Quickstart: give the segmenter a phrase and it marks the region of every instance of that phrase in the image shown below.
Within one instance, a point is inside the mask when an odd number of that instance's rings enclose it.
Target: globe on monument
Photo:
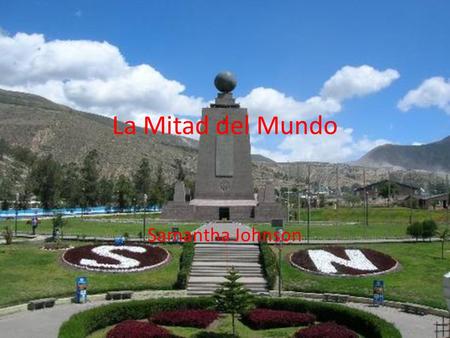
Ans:
[[[237,85],[237,81],[235,77],[232,73],[228,71],[223,71],[225,72],[220,72],[215,78],[214,82],[215,86],[220,92],[224,93],[228,93],[232,91],[236,86]]]

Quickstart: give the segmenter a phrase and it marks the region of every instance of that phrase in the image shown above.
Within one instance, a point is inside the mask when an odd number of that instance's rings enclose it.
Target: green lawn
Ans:
[[[52,252],[41,250],[42,244],[34,243],[19,243],[8,245],[0,245],[0,307],[25,302],[32,299],[54,296],[68,296],[74,294],[76,276],[84,276],[88,277],[90,293],[100,293],[109,290],[138,289],[172,289],[177,277],[181,247],[177,245],[168,245],[164,246],[172,254],[172,259],[168,264],[154,270],[137,273],[118,274],[89,272],[72,268],[63,264],[60,259],[62,252]]]
[[[447,244],[444,261],[441,257],[441,245],[437,243],[426,243],[402,244],[384,244],[364,245],[363,247],[377,250],[390,255],[400,262],[401,266],[399,271],[371,277],[333,277],[321,276],[301,271],[290,264],[288,260],[289,254],[298,250],[315,246],[285,246],[283,251],[282,276],[284,283],[284,289],[289,290],[312,292],[319,292],[340,293],[371,297],[372,293],[372,280],[377,279],[385,280],[385,299],[412,302],[442,308],[447,308],[443,297],[442,276],[450,270],[450,245]]]
[[[263,330],[253,330],[245,325],[241,321],[236,321],[236,329],[239,336],[249,338],[273,338],[277,337],[284,338],[291,338],[299,328],[297,327],[283,328]],[[231,315],[225,315],[217,320],[216,322],[212,323],[210,328],[205,330],[208,331],[218,333],[232,333]],[[190,337],[204,330],[195,328],[185,327],[180,327],[164,326],[174,334],[181,337]],[[108,327],[97,331],[88,336],[88,338],[105,338],[107,333],[113,326]]]
[[[64,235],[97,236],[113,237],[127,233],[132,237],[137,237],[143,230],[143,225],[142,220],[125,219],[121,218],[113,217],[102,218],[98,217],[92,218],[85,218],[74,217],[70,218],[63,218],[66,222],[63,229]],[[161,231],[170,231],[172,226],[176,226],[182,231],[191,231],[198,227],[201,223],[189,223],[185,224],[171,223],[155,219],[147,219],[146,224],[146,233],[151,228],[155,228],[154,232]],[[42,219],[36,231],[42,234],[52,234],[52,219]],[[19,232],[31,233],[31,225],[27,224],[25,220],[18,220],[17,227]],[[0,226],[8,225],[14,230],[14,220],[0,221]]]
[[[343,207],[338,209],[330,208],[323,208],[311,209],[311,221],[340,222],[355,222],[364,223],[364,211],[362,207],[356,207],[352,208],[348,207]],[[404,224],[409,223],[409,218],[411,213],[411,209],[402,207],[393,207],[389,208],[385,207],[369,207],[369,223],[380,224],[378,223],[399,224]],[[434,210],[412,209],[412,221],[422,221],[425,219],[433,219],[439,223],[446,223],[446,209]],[[306,209],[301,209],[300,214],[301,221],[306,221],[307,217]]]
[[[409,208],[371,208],[369,215],[369,226],[364,226],[362,208],[341,208],[337,211],[330,208],[312,209],[311,213],[310,238],[315,239],[353,239],[376,238],[407,238],[406,229],[409,224]],[[132,237],[137,237],[142,231],[142,214],[126,214],[124,215],[116,215],[64,218],[67,222],[63,230],[65,235],[107,236],[112,237],[127,233]],[[147,231],[152,226],[156,231],[170,231],[172,226],[176,226],[182,231],[191,231],[200,226],[201,222],[196,223],[184,222],[169,223],[164,220],[158,219],[158,214],[154,214],[147,219],[146,226]],[[416,209],[413,213],[413,220],[435,219],[441,227],[445,226],[447,214],[445,210],[437,210],[433,211]],[[307,231],[306,222],[291,222],[285,227],[291,231],[301,231],[305,238]],[[48,234],[52,232],[52,219],[43,219],[37,229],[38,233]],[[18,231],[31,233],[31,226],[26,224],[26,220],[18,220]],[[268,223],[250,224],[261,230],[273,231]],[[2,220],[0,226],[8,225],[14,228],[14,220]],[[302,218],[306,215],[303,211]]]

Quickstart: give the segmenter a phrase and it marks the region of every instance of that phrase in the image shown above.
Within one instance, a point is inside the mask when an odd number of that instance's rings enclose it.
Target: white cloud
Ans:
[[[12,37],[0,30],[0,87],[7,89],[34,93],[74,108],[109,116],[118,115],[120,119],[140,121],[143,115],[158,116],[162,114],[198,118],[202,108],[209,104],[202,98],[185,95],[185,86],[178,81],[168,79],[149,64],[129,65],[117,47],[106,42],[83,40],[57,40],[47,41],[42,34],[18,33]],[[330,115],[341,112],[343,100],[356,96],[372,94],[390,85],[399,75],[396,70],[388,69],[381,71],[366,65],[358,67],[344,66],[324,83],[320,94],[303,100],[298,100],[272,88],[259,87],[252,90],[245,96],[237,99],[243,106],[248,107],[250,113],[268,117],[276,115],[285,120],[311,119],[319,114]],[[351,128],[341,129],[333,136],[285,136],[275,151],[254,148],[259,152],[270,156],[276,159],[338,161],[350,159],[367,150],[386,141],[382,140],[372,141],[366,138],[355,140]],[[255,139],[259,145],[268,140],[261,136]]]
[[[179,82],[167,79],[151,66],[146,64],[135,66],[128,65],[118,48],[106,42],[82,40],[62,40],[46,41],[43,35],[19,33],[11,37],[0,33],[0,86],[7,89],[29,92],[44,96],[52,100],[77,108],[111,116],[121,113],[124,118],[132,118],[134,113],[165,113],[181,115],[199,115],[201,107],[206,104],[202,99],[184,95],[185,87]]]
[[[426,108],[435,106],[449,114],[450,114],[450,79],[446,80],[442,77],[434,77],[424,80],[421,85],[417,88],[409,91],[398,103],[398,108],[403,111],[407,111],[414,107]]]
[[[238,99],[241,104],[249,109],[250,113],[266,116],[272,116],[277,115],[286,118],[301,118],[308,119],[322,113],[323,115],[335,113],[341,111],[341,106],[339,102],[333,99],[324,99],[319,96],[315,96],[303,101],[298,101],[272,88],[267,88],[259,87],[254,89],[246,96]]]
[[[353,135],[353,129],[349,128],[338,128],[338,130],[333,136],[325,135],[298,135],[286,136],[276,148],[275,150],[271,150],[260,148],[253,146],[252,151],[268,157],[278,161],[316,161],[341,162],[356,159],[375,147],[383,144],[390,143],[388,140],[383,139],[371,140],[366,137],[359,139],[355,139]]]
[[[325,82],[319,95],[308,98],[304,101],[300,101],[288,96],[272,88],[259,87],[254,89],[245,97],[238,98],[238,101],[248,108],[251,113],[267,116],[272,116],[277,115],[287,119],[308,119],[319,114],[326,115],[340,112],[342,108],[342,101],[355,96],[365,96],[379,91],[387,87],[400,76],[397,70],[389,69],[381,71],[367,65],[357,67],[345,66],[340,69],[330,78]]]
[[[399,71],[392,69],[388,69],[381,71],[367,65],[363,65],[358,67],[349,66],[345,66],[339,70],[329,79],[325,83],[321,91],[321,95],[325,98],[333,98],[339,101],[357,96],[363,96],[380,91],[384,88],[389,86],[392,82],[400,77]]]

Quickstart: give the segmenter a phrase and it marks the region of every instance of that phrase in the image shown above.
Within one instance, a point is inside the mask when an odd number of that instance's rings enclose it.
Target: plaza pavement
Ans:
[[[72,315],[78,312],[87,310],[108,303],[112,303],[104,300],[95,300],[86,304],[61,304],[51,308],[33,311],[22,311],[2,316],[0,316],[0,336],[7,338],[13,337],[16,338],[56,338],[60,327],[64,321],[68,320]],[[421,316],[405,313],[396,308],[386,307],[373,307],[367,304],[355,303],[350,302],[343,305],[369,312],[374,314],[394,324],[400,331],[403,338],[421,338],[434,337],[434,323],[442,321],[440,316],[430,315]],[[165,291],[153,291],[147,293],[147,298],[155,297],[159,294],[161,297]]]

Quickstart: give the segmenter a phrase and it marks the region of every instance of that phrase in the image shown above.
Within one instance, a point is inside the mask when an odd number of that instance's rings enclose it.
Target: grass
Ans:
[[[41,250],[42,244],[34,243],[17,243],[8,246],[4,245],[0,246],[0,306],[5,306],[25,302],[31,299],[74,295],[75,281],[76,276],[87,276],[89,284],[88,292],[92,294],[115,290],[131,289],[135,290],[146,289],[172,289],[177,277],[181,247],[177,245],[169,245],[163,246],[172,254],[172,259],[168,264],[156,269],[138,273],[116,274],[92,272],[70,268],[60,261],[61,252],[52,252]],[[83,245],[73,243],[75,245]]]
[[[393,207],[389,208],[385,207],[369,207],[369,223],[380,223],[399,224],[408,223],[409,221],[410,214],[412,214],[412,221],[422,221],[425,219],[433,219],[439,223],[446,223],[446,209],[435,210],[415,209],[411,209],[403,207]],[[364,211],[362,207],[356,207],[352,208],[348,207],[343,207],[338,209],[330,208],[323,208],[311,209],[311,220],[314,221],[339,222],[355,222],[364,223]],[[305,209],[301,209],[300,213],[302,222],[307,220],[307,214]]]
[[[370,208],[369,213],[369,226],[364,226],[363,221],[363,213],[361,208],[340,208],[336,210],[331,208],[311,209],[310,239],[353,239],[376,238],[407,238],[406,229],[409,224],[410,209],[396,207],[394,208]],[[105,216],[81,217],[66,218],[67,223],[63,230],[65,235],[105,236],[112,237],[127,233],[132,237],[137,237],[143,231],[142,220],[142,214],[127,214],[115,216],[109,215]],[[146,219],[146,229],[155,228],[154,232],[171,230],[172,226],[178,227],[180,231],[192,231],[202,224],[200,223],[179,222],[171,223],[157,218],[157,213]],[[421,221],[425,219],[433,219],[439,223],[442,228],[446,225],[446,210],[431,210],[413,209],[412,221]],[[291,222],[284,227],[291,231],[300,231],[305,238],[308,230],[305,222]],[[52,219],[43,219],[37,229],[37,233],[50,234],[52,230]],[[26,224],[25,220],[18,220],[18,232],[31,233],[31,226]],[[269,224],[265,223],[251,224],[261,231],[273,231]],[[14,228],[14,220],[2,220],[0,225],[8,225]],[[302,220],[306,216],[303,209]]]
[[[84,218],[75,217],[71,218],[65,218],[66,223],[63,229],[64,235],[71,235],[109,237],[119,236],[127,233],[132,237],[137,237],[143,230],[143,225],[142,220],[125,219],[108,217],[104,218],[97,217],[93,218]],[[165,221],[161,222],[160,220],[148,219],[146,222],[146,233],[151,228],[155,228],[154,234],[158,231],[170,231],[172,226],[178,227],[182,231],[191,231],[197,228],[201,224],[180,224],[168,223]],[[52,234],[52,219],[42,219],[36,231],[39,234]],[[31,225],[27,224],[25,220],[19,220],[17,223],[18,232],[31,233]],[[0,225],[10,225],[14,230],[14,220],[0,221]]]
[[[446,308],[442,288],[442,277],[450,268],[450,250],[447,245],[444,261],[441,257],[441,243],[419,243],[408,244],[380,244],[364,245],[363,248],[370,248],[388,254],[398,260],[402,268],[398,271],[371,277],[332,277],[315,275],[311,273],[304,272],[292,266],[288,260],[289,255],[297,250],[309,248],[315,246],[285,246],[283,250],[282,275],[285,290],[290,290],[310,292],[316,292],[341,293],[368,297],[372,297],[372,283],[374,279],[381,279],[385,281],[385,299],[412,302],[440,308]]]
[[[300,328],[298,327],[293,327],[262,330],[254,330],[248,327],[238,320],[236,322],[236,329],[237,333],[240,337],[253,338],[269,338],[274,337],[287,338],[291,338],[295,332]],[[181,337],[190,337],[202,331],[206,331],[218,333],[231,333],[232,331],[231,315],[224,315],[214,322],[208,330],[188,327],[164,326],[174,334]],[[115,326],[109,326],[109,327],[96,331],[89,335],[87,338],[105,338],[108,331]]]

